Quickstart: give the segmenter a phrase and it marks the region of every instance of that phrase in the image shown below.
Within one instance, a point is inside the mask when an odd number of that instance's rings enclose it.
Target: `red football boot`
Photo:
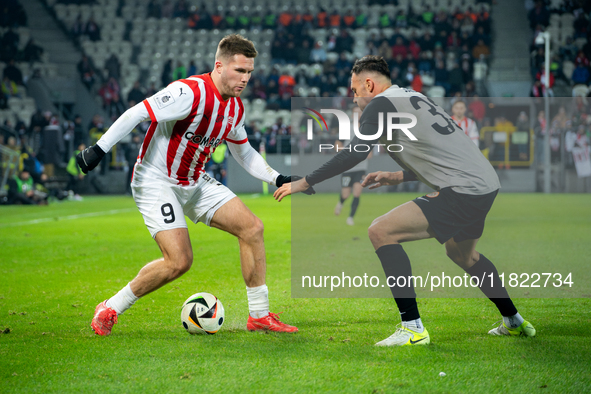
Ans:
[[[278,315],[273,313],[268,313],[270,314],[262,318],[256,319],[249,315],[247,326],[248,331],[263,331],[280,332],[293,333],[298,332],[298,328],[294,326],[291,326],[281,322]]]
[[[110,334],[112,329],[113,325],[117,323],[118,317],[116,311],[106,306],[106,301],[101,302],[103,303],[98,304],[95,310],[95,314],[91,324],[92,329],[94,330],[97,335],[106,336]]]

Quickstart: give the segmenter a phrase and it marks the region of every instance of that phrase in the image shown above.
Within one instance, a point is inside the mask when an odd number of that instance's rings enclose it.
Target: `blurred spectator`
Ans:
[[[161,16],[161,11],[160,4],[155,0],[150,0],[150,1],[147,6],[147,17],[150,18],[155,18],[159,19]]]
[[[87,144],[88,142],[88,138],[87,134],[84,129],[82,123],[82,117],[79,115],[75,115],[74,120],[74,145],[77,146],[81,144]]]
[[[107,78],[113,78],[117,80],[119,80],[121,73],[121,64],[117,56],[114,53],[106,60],[105,65],[105,69],[107,72]]]
[[[20,38],[18,34],[14,31],[12,27],[9,27],[8,31],[2,36],[0,43],[2,48],[3,58],[4,60],[9,59],[15,57],[18,51],[18,47]]]
[[[483,102],[482,102],[477,94],[474,94],[471,102],[468,107],[469,111],[471,112],[474,119],[480,124],[481,124],[485,116],[486,112],[486,108]]]
[[[85,34],[86,28],[86,24],[83,22],[81,13],[79,14],[76,19],[76,20],[73,24],[70,31],[71,31],[72,36],[76,39],[82,35]]]
[[[78,64],[77,67],[79,73],[82,81],[87,88],[87,89],[91,90],[94,84],[95,80],[95,76],[96,74],[94,65],[91,59],[87,56],[83,54],[82,58]]]
[[[461,100],[457,100],[452,106],[452,118],[477,147],[479,147],[479,141],[480,135],[475,121],[465,116],[466,110],[466,106],[465,102]]]
[[[161,17],[169,19],[172,18],[174,10],[174,5],[173,5],[171,0],[163,0],[163,2],[161,6]]]
[[[62,158],[65,150],[63,137],[62,134],[62,130],[56,118],[51,116],[49,123],[43,130],[42,135],[42,144],[40,154],[40,160],[44,163],[45,173],[48,177],[53,177],[55,174],[55,167],[59,166],[63,163]]]
[[[546,89],[546,80],[545,69],[544,64],[542,64],[541,71],[537,73],[536,77],[536,81],[539,81],[541,85],[542,89],[542,94],[544,97],[549,96],[554,96],[553,89],[552,89],[554,85],[555,80],[554,76],[551,72],[549,78],[549,88],[547,92]]]
[[[337,8],[336,7],[333,11],[333,12],[329,17],[329,27],[335,28],[339,28],[341,25],[341,16]]]
[[[181,79],[185,79],[187,76],[187,70],[185,66],[183,65],[181,61],[177,61],[177,66],[174,70],[172,74],[172,80],[175,81]]]
[[[571,78],[574,83],[577,84],[587,84],[590,76],[588,67],[585,67],[583,64],[579,63],[574,70]]]
[[[101,38],[100,32],[100,28],[92,16],[91,16],[86,24],[85,31],[86,35],[88,35],[89,39],[92,41],[99,41]]]
[[[342,52],[339,57],[338,61],[335,64],[336,71],[337,70],[341,70],[350,71],[350,70],[352,66],[352,62],[348,60],[347,56],[345,52]]]
[[[40,46],[36,45],[33,38],[30,38],[23,50],[23,59],[28,62],[41,62],[41,57],[44,51]]]
[[[194,60],[191,60],[187,71],[187,75],[190,76],[197,75],[198,72],[197,67]]]
[[[222,143],[222,144],[218,146],[212,155],[211,159],[208,163],[209,165],[207,170],[211,175],[216,180],[224,185],[227,185],[227,181],[226,177],[227,171],[227,164],[228,148],[226,143]]]
[[[13,1],[5,1],[0,2],[0,27],[27,26],[27,16],[25,11],[19,1],[11,0]]]
[[[311,51],[309,47],[309,45],[310,45],[308,40],[304,40],[301,45],[295,48],[295,59],[298,64],[306,64],[310,62],[310,57]]]
[[[443,61],[440,60],[436,62],[435,70],[434,75],[435,81],[435,85],[443,87],[446,91],[446,93],[450,92],[451,88],[449,81],[449,75],[447,70]]]
[[[9,190],[8,191],[8,198],[9,204],[40,205],[47,205],[47,194],[36,190],[33,179],[28,171],[24,170],[8,181]]]
[[[336,40],[335,49],[334,47],[335,52],[340,53],[345,52],[353,52],[354,43],[354,39],[350,35],[346,29],[342,29],[339,36]]]
[[[77,163],[76,159],[76,155],[82,151],[86,148],[85,144],[81,143],[73,153],[73,154],[69,159],[66,169],[68,176],[69,180],[65,190],[72,191],[75,200],[81,200],[80,193],[80,187],[84,179],[85,175],[80,168]]]
[[[172,82],[172,60],[168,59],[164,65],[163,70],[161,76],[161,86],[165,87]]]
[[[475,60],[478,60],[483,58],[486,59],[490,56],[490,50],[488,46],[484,43],[484,40],[480,39],[477,44],[473,49],[472,51],[472,55]]]
[[[135,81],[133,86],[131,90],[129,91],[127,99],[128,104],[130,107],[142,101],[146,98],[146,95],[142,88],[139,80],[138,80],[136,81]]]
[[[319,42],[316,42],[310,54],[310,60],[315,63],[322,63],[326,61],[327,57],[326,51],[324,50],[322,41],[317,41]]]
[[[529,13],[528,17],[530,24],[530,28],[533,30],[536,26],[541,25],[545,27],[549,25],[550,14],[546,6],[542,0],[537,0],[534,8]]]
[[[521,111],[519,114],[515,124],[517,131],[527,131],[529,136],[530,124],[529,119],[525,111]],[[527,160],[529,144],[518,144],[518,148],[519,156],[520,160]]]
[[[582,65],[585,67],[589,67],[590,63],[589,64],[589,60],[583,50],[580,50],[578,53],[576,58],[575,59],[575,65]]]
[[[3,74],[3,78],[7,78],[13,82],[18,85],[23,85],[23,76],[21,71],[16,67],[14,59],[10,59],[9,63],[8,64],[4,69]]]
[[[112,77],[101,87],[98,93],[103,100],[103,109],[109,109],[114,98],[114,97],[119,95],[120,91],[120,87],[117,81]]]
[[[457,61],[453,66],[448,75],[451,92],[453,93],[462,91],[462,87],[464,84],[464,80],[462,71]]]
[[[111,101],[107,109],[110,117],[113,121],[115,120],[122,115],[125,110],[125,106],[121,100],[119,93],[120,92],[116,92],[113,96]]]
[[[8,99],[4,93],[2,88],[1,90],[0,88],[0,110],[7,109],[8,107]]]
[[[152,82],[146,92],[146,97],[151,97],[159,91],[157,89],[154,82]]]
[[[399,55],[400,55],[404,58],[407,56],[408,50],[406,46],[405,46],[402,38],[398,37],[395,44],[392,48],[392,57],[395,58]]]
[[[580,38],[586,38],[589,32],[590,32],[589,27],[589,20],[585,12],[580,12],[575,20],[573,24],[574,29],[575,39]]]
[[[11,80],[6,76],[5,76],[2,81],[2,85],[1,90],[2,90],[2,94],[8,99],[12,97],[20,97],[20,94],[17,86],[15,82]]]

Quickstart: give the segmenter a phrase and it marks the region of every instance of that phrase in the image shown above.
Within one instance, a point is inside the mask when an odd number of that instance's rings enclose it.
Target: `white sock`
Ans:
[[[523,325],[524,320],[519,313],[515,314],[515,315],[507,317],[503,317],[503,321],[506,326],[510,328],[514,328],[519,327],[522,323]]]
[[[424,331],[424,327],[420,318],[410,321],[402,321],[402,326],[418,333],[422,333]]]
[[[118,315],[122,314],[134,304],[139,298],[134,295],[132,291],[129,283],[114,296],[109,299],[106,303],[107,307],[114,309]]]
[[[267,316],[269,313],[269,309],[268,288],[266,284],[256,287],[246,287],[249,307],[250,316],[257,319]]]

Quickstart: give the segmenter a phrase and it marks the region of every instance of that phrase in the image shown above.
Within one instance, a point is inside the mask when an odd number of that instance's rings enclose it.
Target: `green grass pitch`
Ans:
[[[290,199],[278,204],[270,197],[243,196],[244,202],[264,221],[271,307],[274,312],[285,311],[281,319],[300,328],[295,336],[246,332],[247,305],[244,284],[240,274],[237,241],[231,236],[201,225],[189,225],[195,256],[193,267],[185,276],[138,301],[119,321],[110,337],[96,337],[88,326],[96,304],[114,294],[128,282],[147,261],[161,257],[130,197],[89,197],[81,202],[54,203],[47,207],[0,207],[0,330],[0,392],[140,392],[144,393],[193,392],[331,392],[386,393],[392,392],[573,393],[591,392],[591,302],[590,298],[516,299],[517,308],[539,330],[536,339],[488,337],[487,332],[499,317],[492,303],[483,299],[422,298],[419,302],[423,320],[431,335],[432,344],[424,347],[376,348],[373,344],[391,334],[399,319],[392,299],[292,299],[290,288]],[[591,206],[588,195],[561,195],[501,194],[491,212],[479,249],[495,262],[513,258],[532,262],[590,265]],[[363,195],[355,227],[344,226],[348,204],[338,219],[332,213],[337,195],[317,195],[303,201],[319,216],[313,230],[319,234],[337,229],[366,243],[370,220],[392,207],[417,196],[408,194]],[[212,336],[189,336],[180,324],[180,305],[191,294],[204,290],[220,297],[226,309],[226,321],[220,333]],[[430,259],[451,267],[436,240],[427,240],[405,246],[412,261]]]

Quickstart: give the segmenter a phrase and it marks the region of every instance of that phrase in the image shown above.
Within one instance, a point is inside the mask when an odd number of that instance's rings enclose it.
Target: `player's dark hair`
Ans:
[[[383,57],[376,56],[372,55],[368,55],[356,60],[352,68],[351,74],[356,74],[358,75],[363,72],[374,72],[382,75],[390,79],[390,72],[389,67],[387,63]]]
[[[255,58],[258,54],[253,42],[242,36],[238,34],[231,34],[222,38],[219,44],[217,49],[216,58],[228,58],[233,56],[239,54],[243,55],[248,58]]]
[[[464,100],[456,100],[452,105],[452,107],[456,105],[457,103],[461,103],[465,105],[463,106],[466,106],[467,108],[467,106]]]

